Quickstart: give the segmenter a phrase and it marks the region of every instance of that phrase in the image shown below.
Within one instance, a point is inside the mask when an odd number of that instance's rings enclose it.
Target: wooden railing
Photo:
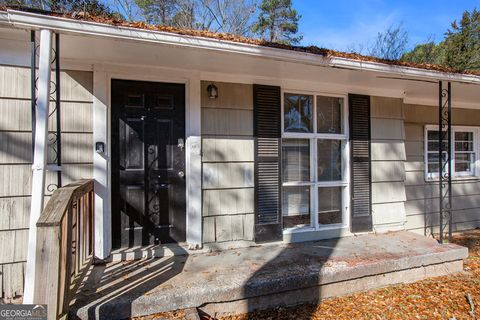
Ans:
[[[37,240],[34,297],[34,304],[47,304],[48,319],[57,319],[67,314],[70,301],[87,271],[93,259],[94,240],[93,236],[94,230],[93,220],[94,205],[93,180],[81,180],[55,190],[37,222]]]

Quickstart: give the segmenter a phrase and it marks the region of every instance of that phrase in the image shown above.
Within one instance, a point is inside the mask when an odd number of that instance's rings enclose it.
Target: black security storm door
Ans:
[[[112,80],[111,147],[112,221],[113,248],[185,241],[185,112],[185,87],[181,84],[173,84],[118,80]]]

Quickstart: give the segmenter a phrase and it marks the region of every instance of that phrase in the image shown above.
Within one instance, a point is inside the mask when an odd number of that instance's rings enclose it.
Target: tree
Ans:
[[[416,63],[431,64],[443,64],[445,55],[445,51],[442,44],[437,45],[432,41],[422,44],[417,44],[413,50],[403,54],[400,60],[410,62]]]
[[[140,12],[139,14],[140,9],[136,2],[135,1],[127,0],[113,0],[113,5],[116,11],[124,16],[126,20],[131,22],[138,21],[138,20],[140,16]]]
[[[480,69],[480,11],[475,9],[471,12],[465,11],[460,22],[455,21],[451,23],[451,28],[446,33],[446,37],[443,44],[445,51],[445,65],[459,70]]]
[[[480,70],[480,12],[475,9],[471,12],[467,11],[463,13],[462,19],[458,22],[456,20],[451,23],[451,29],[447,30],[444,40],[437,44],[432,41],[422,44],[417,45],[413,50],[405,54],[401,59],[405,61],[420,63],[429,63],[447,66],[461,71],[470,70]]]
[[[298,24],[301,17],[292,6],[291,0],[264,0],[259,6],[260,11],[257,22],[252,27],[252,31],[257,34],[263,39],[267,41],[288,44],[295,44],[300,42],[303,36],[298,34]]]
[[[143,17],[146,22],[150,24],[163,25],[170,25],[173,17],[177,10],[177,1],[169,0],[135,0],[136,3],[140,9]],[[127,3],[131,3],[134,1],[127,0],[123,0]],[[116,0],[121,2],[122,0]]]
[[[402,27],[402,23],[396,26],[392,25],[384,32],[379,32],[372,47],[371,47],[369,51],[369,55],[379,58],[383,59],[392,60],[398,60],[405,53],[408,42],[408,34]]]
[[[57,12],[85,12],[95,16],[113,16],[114,13],[106,4],[102,3],[98,0],[48,0],[48,6],[49,10]]]
[[[107,5],[103,3],[98,0],[3,0],[1,1],[7,5],[15,5],[37,9],[46,10],[57,12],[86,12],[93,15],[98,16],[107,16],[111,17],[114,16],[118,17],[118,13],[113,12]]]
[[[214,32],[220,32],[246,36],[250,32],[249,24],[252,16],[255,11],[255,7],[254,0],[135,0],[145,21],[150,24],[165,25],[189,29],[208,30]],[[115,0],[118,1],[129,1],[127,0]]]
[[[209,26],[201,26],[201,28],[215,32],[221,32],[244,36],[248,36],[250,33],[250,24],[252,16],[255,12],[255,2],[252,0],[200,0],[203,7],[203,21]]]

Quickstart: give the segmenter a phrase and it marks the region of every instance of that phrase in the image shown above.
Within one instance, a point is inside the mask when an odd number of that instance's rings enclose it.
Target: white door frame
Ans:
[[[111,80],[115,79],[174,83],[180,83],[185,84],[186,98],[185,102],[186,170],[186,239],[190,249],[200,248],[202,244],[202,217],[201,206],[202,202],[201,187],[201,125],[200,76],[198,72],[160,68],[94,64],[93,69],[93,89],[94,93],[93,112],[93,126],[94,136],[93,146],[97,142],[104,142],[106,147],[104,154],[94,153],[95,205],[95,256],[101,259],[105,259],[110,255],[112,247],[111,208]]]

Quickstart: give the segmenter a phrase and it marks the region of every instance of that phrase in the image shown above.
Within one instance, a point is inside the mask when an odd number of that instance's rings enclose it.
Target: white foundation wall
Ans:
[[[0,285],[1,297],[6,301],[23,296],[23,291],[30,208],[32,165],[31,103],[30,68],[10,65],[0,65],[0,208]],[[61,95],[62,163],[62,181],[64,185],[81,178],[91,178],[93,170],[92,74],[92,72],[83,71],[61,70]],[[53,164],[55,157],[54,147],[55,139],[53,134],[56,130],[55,115],[49,119],[49,131],[48,162]],[[56,184],[56,172],[47,172],[47,185]],[[52,100],[50,107],[52,113],[55,105]],[[46,198],[47,202],[51,192],[47,191]],[[56,78],[52,74],[52,80]]]

